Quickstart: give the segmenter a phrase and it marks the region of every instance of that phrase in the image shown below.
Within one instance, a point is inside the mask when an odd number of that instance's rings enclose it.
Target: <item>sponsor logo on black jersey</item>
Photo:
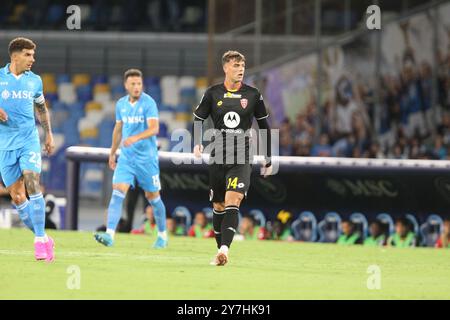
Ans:
[[[240,117],[238,113],[231,111],[229,112],[227,112],[224,117],[224,124],[229,128],[233,129],[237,127],[239,125],[240,121]]]

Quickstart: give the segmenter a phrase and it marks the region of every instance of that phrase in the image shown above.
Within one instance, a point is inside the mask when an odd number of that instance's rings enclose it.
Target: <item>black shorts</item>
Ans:
[[[225,195],[226,191],[235,191],[244,194],[245,197],[250,186],[251,164],[235,164],[231,165],[221,164],[210,164],[208,167],[209,173],[210,195],[210,201],[215,202],[221,202],[225,201]]]

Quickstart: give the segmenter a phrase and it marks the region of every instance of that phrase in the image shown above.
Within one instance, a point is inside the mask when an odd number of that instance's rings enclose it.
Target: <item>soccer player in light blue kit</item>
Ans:
[[[16,38],[10,42],[9,47],[10,63],[0,70],[0,173],[3,181],[19,213],[20,218],[24,223],[35,235],[35,258],[39,260],[54,261],[54,240],[45,234],[45,203],[39,184],[41,168],[41,148],[38,133],[35,122],[35,107],[38,113],[40,122],[45,134],[45,150],[50,156],[54,150],[54,143],[48,111],[45,104],[42,80],[39,76],[30,71],[33,64],[36,45],[31,40],[24,38]],[[27,192],[29,196],[27,200]]]
[[[136,180],[141,188],[145,191],[145,195],[153,209],[158,231],[158,236],[153,248],[165,248],[168,243],[166,228],[166,208],[160,196],[159,163],[156,135],[159,131],[158,109],[155,102],[150,96],[143,92],[143,80],[142,71],[135,69],[130,69],[124,73],[124,84],[128,95],[121,98],[116,104],[116,123],[112,137],[112,145],[109,158],[109,167],[114,170],[113,181],[113,190],[108,209],[107,228],[106,233],[97,233],[93,236],[98,242],[106,246],[112,246],[114,242],[114,234],[121,216],[123,201],[130,187],[134,185]],[[116,152],[122,144],[120,155],[116,165]]]

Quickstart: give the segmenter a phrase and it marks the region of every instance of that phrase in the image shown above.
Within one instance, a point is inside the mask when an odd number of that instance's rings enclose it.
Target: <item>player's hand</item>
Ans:
[[[272,173],[272,169],[273,171],[272,163],[270,166],[266,167],[266,163],[265,162],[262,164],[261,171],[260,170],[261,174],[261,175],[265,176],[263,177],[265,178],[271,175]]]
[[[45,143],[44,148],[44,149],[46,152],[48,156],[49,156],[53,154],[55,149],[55,145],[52,133],[46,135]]]
[[[115,152],[114,154],[110,154],[109,157],[109,166],[111,170],[115,170],[116,166],[116,157]]]
[[[137,142],[138,140],[135,136],[131,136],[129,137],[125,140],[123,141],[123,145],[124,147],[128,147]]]
[[[203,146],[201,145],[196,145],[194,148],[194,156],[197,158],[201,158],[203,150]]]
[[[1,108],[0,109],[0,121],[2,122],[6,122],[8,120],[8,116],[5,111]]]

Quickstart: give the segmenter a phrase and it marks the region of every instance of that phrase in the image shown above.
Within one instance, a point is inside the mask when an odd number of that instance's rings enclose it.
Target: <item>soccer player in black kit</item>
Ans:
[[[245,57],[237,51],[227,51],[222,58],[222,63],[225,76],[225,82],[215,85],[207,89],[199,105],[194,112],[194,156],[200,158],[203,151],[202,140],[202,123],[210,115],[214,124],[214,130],[211,153],[208,168],[209,172],[210,200],[213,204],[213,226],[218,249],[218,253],[211,265],[224,266],[228,261],[228,255],[230,246],[239,223],[239,206],[249,190],[252,158],[250,151],[251,128],[254,117],[257,121],[259,129],[265,129],[267,141],[265,159],[260,173],[266,177],[271,174],[272,170],[270,147],[271,143],[269,126],[267,120],[268,114],[261,94],[257,89],[243,83],[243,79],[245,68]]]

